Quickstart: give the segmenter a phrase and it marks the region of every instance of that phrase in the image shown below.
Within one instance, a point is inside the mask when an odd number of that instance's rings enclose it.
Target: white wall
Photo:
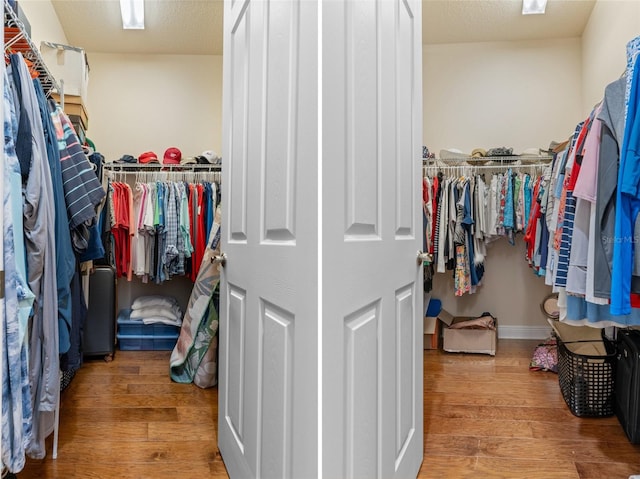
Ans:
[[[457,316],[477,316],[486,311],[491,312],[498,320],[499,337],[544,338],[550,329],[538,305],[552,290],[544,284],[544,280],[534,275],[524,258],[525,246],[519,236],[514,246],[510,245],[506,240],[501,239],[489,245],[487,257],[485,261],[485,273],[482,286],[477,289],[477,293],[460,297],[455,297],[452,272],[436,274],[431,297],[441,299],[444,309]]]
[[[548,147],[550,141],[566,139],[581,116],[581,49],[580,38],[556,40],[423,45],[424,117],[424,142],[434,154],[444,148],[456,148],[469,153],[476,147],[486,148],[502,146],[513,147],[516,152],[532,147]]]
[[[47,41],[64,44],[68,44],[66,36],[59,21],[56,13],[50,0],[20,0],[19,4],[22,8],[31,26],[31,37],[35,44],[39,49],[41,41]]]
[[[640,0],[598,0],[594,8],[582,37],[582,77],[583,83],[582,116],[586,116],[590,112],[594,105],[602,99],[606,85],[619,78],[626,68],[626,43],[640,34]]]
[[[137,157],[144,151],[154,151],[160,158],[168,147],[178,147],[185,156],[194,156],[211,149],[221,154],[222,136],[221,131],[222,109],[222,57],[199,55],[138,55],[108,54],[87,52],[91,66],[88,103],[89,125],[87,135],[96,144],[96,148],[109,160],[117,159],[126,153]]]
[[[571,134],[581,115],[581,44],[578,38],[557,40],[430,45],[423,45],[424,117],[424,142],[436,155],[441,148],[455,148],[468,152],[477,147],[487,148],[501,146],[513,147],[516,152],[529,147],[548,147],[551,140],[563,141]],[[444,308],[453,314],[476,316],[487,310],[498,317],[500,336],[545,337],[548,326],[538,304],[550,291],[542,279],[533,275],[524,258],[524,243],[519,239],[514,247],[502,239],[490,246],[485,265],[485,276],[477,294],[455,297],[451,273],[436,274],[432,296],[442,300]]]

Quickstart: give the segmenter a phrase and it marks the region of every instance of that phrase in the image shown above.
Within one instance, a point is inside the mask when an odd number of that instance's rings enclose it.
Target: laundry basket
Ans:
[[[558,370],[559,384],[563,397],[571,412],[577,417],[605,417],[614,415],[614,405],[616,351],[615,344],[603,335],[602,340],[564,341],[558,337]],[[586,354],[582,352],[592,350],[594,354]]]

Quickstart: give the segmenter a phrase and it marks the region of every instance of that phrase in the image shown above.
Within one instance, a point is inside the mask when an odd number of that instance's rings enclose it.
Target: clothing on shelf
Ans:
[[[197,276],[206,245],[205,240],[212,226],[213,213],[219,201],[220,189],[219,183],[207,181],[192,182],[180,181],[137,181],[132,188],[128,183],[110,180],[108,184],[108,194],[103,220],[103,236],[109,244],[108,248],[110,261],[119,277],[126,277],[130,282],[135,275],[145,283],[150,281],[160,284],[174,276],[189,276],[193,281]]]

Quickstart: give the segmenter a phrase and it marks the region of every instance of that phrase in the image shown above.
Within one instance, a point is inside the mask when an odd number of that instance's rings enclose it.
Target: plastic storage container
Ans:
[[[120,349],[128,351],[157,350],[171,350],[175,347],[179,334],[169,335],[126,335],[118,334],[117,336]]]
[[[174,348],[180,333],[180,327],[161,323],[144,324],[142,320],[137,319],[133,320],[129,319],[132,310],[124,309],[119,312],[117,320],[118,330],[117,339],[121,350],[170,350]]]

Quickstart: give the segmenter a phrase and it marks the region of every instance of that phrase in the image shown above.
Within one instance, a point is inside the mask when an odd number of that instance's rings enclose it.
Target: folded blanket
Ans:
[[[182,318],[182,312],[179,307],[179,306],[175,305],[171,307],[158,306],[150,307],[146,307],[139,309],[133,309],[130,315],[130,319],[143,319],[153,317],[161,317],[175,321],[180,321]]]
[[[131,308],[134,310],[140,309],[148,307],[168,307],[170,308],[179,304],[176,298],[170,296],[160,295],[148,295],[146,296],[141,296],[135,299],[132,304]]]

